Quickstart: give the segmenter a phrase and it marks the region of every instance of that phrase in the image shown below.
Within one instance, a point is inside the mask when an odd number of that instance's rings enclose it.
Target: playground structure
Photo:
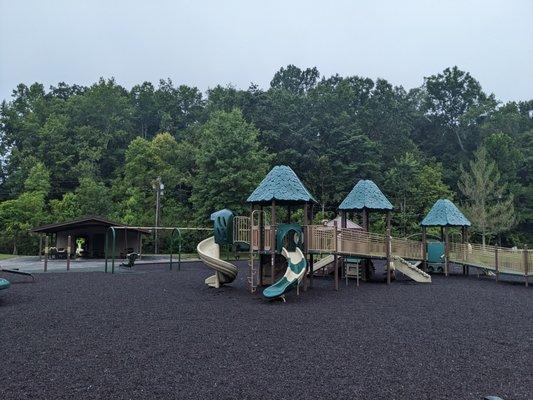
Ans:
[[[339,290],[339,273],[341,265],[351,258],[364,260],[365,280],[370,278],[370,259],[386,260],[386,280],[389,285],[396,270],[419,283],[431,283],[431,277],[427,272],[437,263],[442,265],[433,270],[449,275],[449,263],[463,265],[463,274],[468,274],[470,266],[495,275],[498,281],[500,274],[505,274],[524,277],[524,284],[528,285],[529,268],[533,261],[533,253],[526,248],[521,250],[468,243],[468,228],[471,224],[449,200],[438,200],[422,222],[422,241],[391,237],[390,224],[392,205],[372,181],[360,181],[339,207],[341,214],[341,226],[312,225],[314,199],[292,170],[286,166],[277,166],[272,169],[247,200],[251,205],[251,216],[232,216],[233,243],[243,244],[249,248],[248,274],[247,279],[249,289],[253,294],[259,286],[271,285],[263,291],[265,297],[272,298],[276,287],[284,287],[283,294],[292,288],[297,288],[302,281],[304,290],[313,285],[313,277],[318,270],[333,266],[334,288]],[[279,234],[289,225],[294,225],[290,213],[297,207],[303,207],[303,218],[299,227],[304,242],[297,245],[305,265],[303,269],[291,267],[294,255],[288,253],[283,244],[290,235]],[[369,213],[373,211],[386,212],[386,234],[369,232]],[[345,227],[349,212],[362,212],[363,230]],[[433,226],[441,227],[441,242],[428,242],[426,229]],[[449,242],[449,227],[461,227],[461,243]],[[286,208],[286,222],[277,224],[276,209],[279,205]],[[292,286],[282,283],[283,278],[298,276],[298,284]],[[266,214],[266,207],[270,207],[270,214]],[[322,257],[315,264],[316,256]],[[237,270],[233,265],[232,275]]]

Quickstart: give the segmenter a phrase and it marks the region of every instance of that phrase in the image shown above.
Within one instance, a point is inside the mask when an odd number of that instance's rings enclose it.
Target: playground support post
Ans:
[[[313,279],[314,271],[313,273],[314,267],[314,254],[310,253],[309,256],[309,269],[310,271],[309,284],[311,288],[313,284]]]
[[[470,232],[466,226],[465,228],[465,243],[468,247],[468,243],[470,243],[470,236],[469,238]],[[466,274],[467,276],[470,275],[470,267],[468,264],[466,267]],[[465,249],[465,260],[468,260],[468,251],[469,250]]]
[[[303,212],[303,224],[304,256],[307,260],[308,254],[308,233],[307,226],[309,225],[308,212],[309,212],[308,203],[305,202]],[[305,293],[309,284],[309,263],[306,262],[306,272],[304,275],[304,282],[303,289]],[[290,218],[289,221],[290,224]]]
[[[335,219],[334,224],[334,234],[333,238],[334,242],[334,290],[337,291],[339,290],[339,276],[338,269],[339,267],[338,262],[337,235],[338,233],[337,222]]]
[[[391,250],[392,243],[391,232],[390,228],[387,228],[386,239],[386,261],[387,263],[386,267],[386,271],[387,279],[386,277],[387,285],[390,285],[391,281],[391,256],[392,248]]]
[[[467,270],[466,261],[466,248],[465,244],[466,238],[466,227],[462,225],[461,230],[461,241],[462,247],[461,245],[462,252],[461,256],[463,261],[463,265],[462,267],[463,271],[463,275],[466,275]]]
[[[314,286],[313,285],[314,269],[313,271],[314,257],[311,253],[310,256],[310,272],[311,270],[309,281],[310,287]],[[311,204],[310,213],[310,218],[309,218],[311,225],[313,224],[314,216],[314,206],[315,205]],[[310,229],[311,228],[307,227],[308,240],[310,240],[311,234]],[[309,250],[309,245],[308,248]]]
[[[446,227],[444,227],[445,247],[445,255],[444,253],[445,259],[445,276],[448,276],[449,274],[449,233],[447,225]]]
[[[67,271],[71,270],[70,269],[71,255],[71,243],[72,239],[71,235],[68,235],[67,238],[67,261]]]
[[[264,210],[262,205],[259,208],[259,221],[258,219],[259,231],[258,230],[259,237],[258,256],[259,270],[258,285],[263,287],[263,270],[262,255],[265,249],[265,225]],[[253,224],[253,213],[254,209],[252,205],[252,213],[250,229],[251,230],[250,234],[250,238],[252,238],[253,232],[252,228]],[[251,262],[253,262],[253,252],[252,239],[250,244],[251,254]]]
[[[347,211],[343,210],[341,213],[341,228],[347,228]]]
[[[426,228],[424,225],[422,228],[422,267],[424,271],[427,271],[427,241]]]
[[[273,198],[271,205],[271,242],[270,246],[271,260],[271,280],[270,284],[273,284],[275,282],[275,278],[274,274],[275,270],[276,243],[276,206],[275,201]]]
[[[47,272],[48,261],[49,247],[49,239],[48,235],[45,235],[45,239],[44,262],[44,272]]]
[[[364,208],[363,207],[362,213],[362,217],[363,227],[366,232],[369,233],[369,228],[370,224],[369,219],[369,213],[368,209]],[[370,260],[369,258],[365,258],[364,262],[365,268],[364,267],[366,280],[369,281],[370,279]]]

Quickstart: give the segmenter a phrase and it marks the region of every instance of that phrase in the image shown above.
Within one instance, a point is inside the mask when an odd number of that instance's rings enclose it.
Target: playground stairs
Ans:
[[[431,276],[417,267],[422,262],[417,262],[416,264],[412,264],[404,259],[398,256],[393,256],[393,260],[392,265],[394,270],[398,271],[412,279],[417,282],[424,283],[431,283]]]

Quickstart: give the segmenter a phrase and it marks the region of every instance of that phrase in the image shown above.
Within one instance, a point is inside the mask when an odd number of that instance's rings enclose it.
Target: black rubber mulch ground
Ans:
[[[459,276],[435,277],[432,285],[425,285],[399,281],[389,287],[381,283],[368,283],[356,288],[354,282],[337,292],[331,290],[332,280],[315,280],[316,287],[299,296],[289,295],[286,303],[269,303],[244,291],[243,264],[237,283],[219,290],[206,287],[202,280],[211,273],[200,263],[187,263],[180,272],[169,272],[159,267],[128,274],[78,273],[39,274],[35,284],[15,283],[0,299],[0,399],[131,399],[171,398],[194,399],[480,399],[489,394],[509,399],[532,399],[531,358],[532,326],[531,290],[520,284],[506,283],[496,284],[493,280]]]

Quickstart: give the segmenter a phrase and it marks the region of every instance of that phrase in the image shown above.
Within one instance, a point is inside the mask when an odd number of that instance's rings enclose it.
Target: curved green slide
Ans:
[[[282,253],[287,260],[288,264],[287,270],[283,277],[272,285],[266,288],[263,292],[263,296],[270,299],[280,297],[298,286],[305,274],[306,268],[306,260],[300,249],[297,246],[295,250],[290,252],[284,247],[282,249]]]

